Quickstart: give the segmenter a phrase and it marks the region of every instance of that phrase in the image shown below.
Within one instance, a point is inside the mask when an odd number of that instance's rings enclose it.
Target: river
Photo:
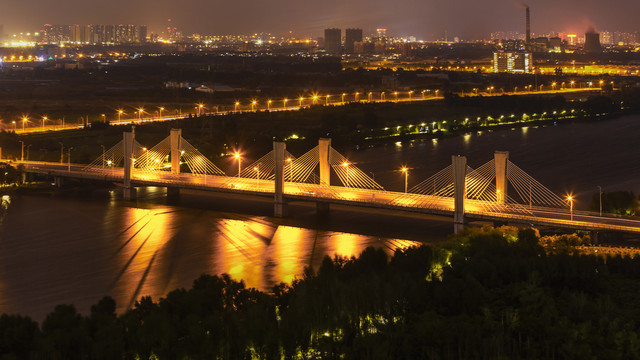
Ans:
[[[395,249],[443,239],[451,228],[450,224],[423,216],[402,216],[379,211],[335,209],[328,218],[320,219],[311,204],[292,204],[292,216],[287,219],[274,219],[268,215],[272,210],[270,201],[185,192],[176,205],[166,205],[162,188],[139,189],[139,202],[122,201],[117,190],[95,191],[89,195],[72,193],[4,196],[2,200],[3,211],[0,220],[0,312],[25,314],[41,321],[58,303],[73,303],[84,313],[104,295],[111,295],[118,302],[118,311],[127,310],[140,296],[149,295],[155,299],[178,287],[190,287],[193,280],[203,273],[217,274],[226,273],[250,286],[266,290],[281,281],[288,282],[302,274],[305,267],[317,268],[326,255],[354,256],[368,246],[381,248],[391,255]],[[409,187],[450,164],[451,155],[466,155],[470,166],[477,167],[492,158],[494,150],[508,150],[512,161],[557,194],[574,193],[577,207],[585,208],[598,184],[606,190],[640,190],[640,148],[636,146],[640,133],[640,116],[628,116],[612,120],[475,132],[449,138],[420,140],[345,152],[347,157],[388,189],[401,190],[403,185],[402,174],[396,170],[403,164],[410,168]]]

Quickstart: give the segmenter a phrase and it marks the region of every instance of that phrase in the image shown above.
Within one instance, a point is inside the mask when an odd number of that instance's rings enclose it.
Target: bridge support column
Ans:
[[[286,200],[284,197],[284,176],[285,154],[286,144],[282,142],[274,142],[273,145],[274,149],[275,165],[274,171],[275,173],[274,208],[274,217],[284,217],[288,215],[288,208]]]
[[[171,164],[171,172],[174,174],[180,174],[180,161],[181,153],[180,148],[181,134],[181,129],[171,129],[170,134],[170,146],[171,152],[170,150]]]
[[[496,198],[498,204],[504,204],[507,196],[507,191],[508,187],[507,180],[507,165],[508,161],[509,153],[508,151],[496,151],[494,154],[495,171],[496,179]]]
[[[331,145],[331,138],[319,138],[319,159],[320,181],[320,185],[325,186],[330,186],[330,175],[329,152]]]
[[[135,139],[135,134],[133,129],[132,132],[123,132],[124,162],[124,176],[123,183],[124,187],[123,192],[124,199],[128,201],[136,199],[136,190],[131,184],[131,178],[133,167],[133,147]]]
[[[464,222],[466,190],[466,185],[465,181],[466,175],[467,159],[463,156],[452,156],[453,173],[454,183],[454,233],[458,233],[464,229]]]
[[[326,202],[322,202],[318,201],[317,203],[316,201],[316,208],[317,214],[321,216],[325,216],[329,214],[330,210],[330,203]]]
[[[180,189],[177,187],[167,187],[166,198],[167,205],[168,204],[174,204],[179,200],[180,196]]]

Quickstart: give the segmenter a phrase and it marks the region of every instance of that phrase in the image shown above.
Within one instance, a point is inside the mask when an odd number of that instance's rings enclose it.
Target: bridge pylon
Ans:
[[[136,190],[131,184],[131,178],[133,167],[134,151],[133,153],[135,138],[135,128],[132,128],[132,132],[123,132],[123,143],[124,165],[124,176],[123,183],[124,187],[123,191],[124,199],[127,200],[135,200],[136,196]]]
[[[465,156],[452,156],[452,168],[454,183],[454,233],[458,233],[464,229],[464,224],[466,189],[466,182],[467,160]]]
[[[494,154],[495,171],[496,187],[496,202],[499,204],[504,204],[507,197],[507,191],[508,187],[507,178],[507,170],[509,155],[509,151],[496,151]]]
[[[331,168],[330,163],[330,158],[331,138],[320,138],[319,141],[318,154],[319,152],[319,161],[320,181],[320,185],[325,186],[330,186],[330,172]]]
[[[174,174],[179,174],[180,170],[181,144],[180,144],[182,136],[182,129],[170,129],[170,146],[171,168],[171,172]]]
[[[273,144],[275,165],[274,168],[275,177],[274,182],[275,186],[274,195],[274,217],[286,217],[288,212],[286,200],[284,197],[284,172],[285,162],[286,144],[283,142],[274,142]]]

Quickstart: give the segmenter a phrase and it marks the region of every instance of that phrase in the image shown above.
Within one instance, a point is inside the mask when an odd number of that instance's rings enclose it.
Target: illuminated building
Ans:
[[[341,51],[341,39],[342,41],[341,29],[333,28],[325,29],[325,52],[333,54],[339,54]]]
[[[493,59],[494,72],[524,73],[528,74],[533,72],[533,63],[532,54],[527,52],[494,52],[494,61]]]
[[[346,29],[345,34],[345,42],[344,44],[345,52],[350,54],[355,52],[354,49],[354,43],[357,42],[362,42],[363,38],[363,33],[362,29]]]

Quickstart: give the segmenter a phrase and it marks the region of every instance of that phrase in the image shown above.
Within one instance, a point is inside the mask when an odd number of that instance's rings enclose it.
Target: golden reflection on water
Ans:
[[[384,239],[340,232],[321,231],[274,224],[264,218],[254,217],[238,219],[222,218],[215,214],[204,212],[197,216],[191,211],[179,211],[168,208],[146,209],[119,207],[108,216],[116,216],[119,222],[116,227],[123,230],[114,236],[112,247],[114,260],[113,279],[107,292],[116,299],[121,311],[131,307],[141,296],[150,296],[157,299],[173,289],[181,287],[189,288],[193,280],[201,273],[218,274],[226,273],[236,280],[245,282],[246,286],[268,291],[279,282],[288,283],[303,276],[305,267],[317,268],[325,256],[357,256],[368,246],[384,247],[390,254],[399,246],[410,246],[416,243],[393,240],[393,244],[386,244]]]

